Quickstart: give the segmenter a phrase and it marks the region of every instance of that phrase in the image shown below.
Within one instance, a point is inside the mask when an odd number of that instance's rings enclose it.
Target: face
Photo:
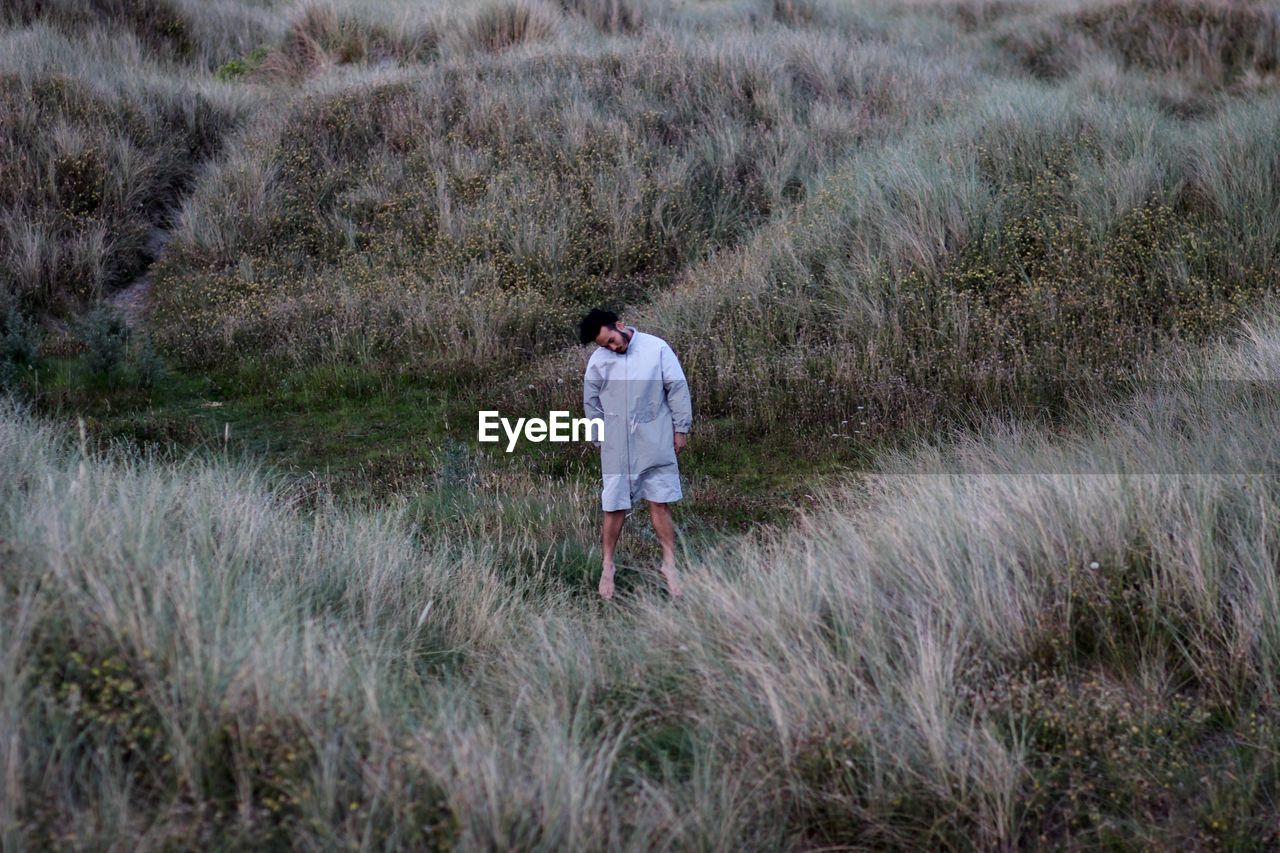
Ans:
[[[619,320],[612,326],[603,326],[595,339],[597,344],[610,350],[615,353],[620,354],[625,352],[629,344],[631,333],[623,330],[623,321]]]

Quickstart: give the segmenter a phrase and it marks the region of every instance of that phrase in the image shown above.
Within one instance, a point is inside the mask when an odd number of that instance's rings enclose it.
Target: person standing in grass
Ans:
[[[663,555],[660,569],[673,598],[682,594],[675,567],[674,532],[670,504],[682,498],[677,456],[685,449],[692,418],[691,399],[686,379],[676,355],[663,339],[624,324],[613,312],[593,308],[578,324],[581,344],[598,343],[585,368],[583,399],[586,418],[600,418],[604,424],[603,441],[592,441],[601,450],[603,529],[603,566],[598,593],[609,600],[614,592],[614,550],[626,516],[636,500],[646,500]]]

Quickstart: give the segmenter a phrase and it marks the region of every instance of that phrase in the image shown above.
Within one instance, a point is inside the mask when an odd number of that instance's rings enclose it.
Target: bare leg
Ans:
[[[603,549],[603,565],[601,578],[599,584],[599,592],[603,599],[609,599],[613,596],[615,567],[614,562],[614,553],[616,544],[620,536],[625,518],[625,510],[606,511],[604,515],[602,539]]]
[[[652,523],[656,534],[660,542],[663,554],[661,570],[672,596],[677,597],[681,595],[682,589],[675,572],[674,538],[674,527],[669,504],[649,501],[649,506]]]

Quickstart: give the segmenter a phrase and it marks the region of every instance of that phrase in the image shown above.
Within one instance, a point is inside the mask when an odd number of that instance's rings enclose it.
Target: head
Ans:
[[[593,342],[616,353],[625,353],[632,335],[624,327],[624,323],[612,312],[593,308],[582,320],[579,325],[580,340],[584,345]]]

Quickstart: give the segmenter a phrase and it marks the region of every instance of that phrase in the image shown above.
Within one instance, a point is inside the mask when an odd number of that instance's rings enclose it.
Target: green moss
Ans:
[[[228,82],[243,78],[257,69],[269,55],[269,50],[265,47],[257,47],[244,56],[230,60],[217,68],[214,76],[221,81]]]

